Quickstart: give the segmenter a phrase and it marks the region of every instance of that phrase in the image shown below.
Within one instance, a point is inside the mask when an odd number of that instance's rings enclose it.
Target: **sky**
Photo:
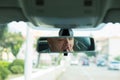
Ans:
[[[12,22],[8,24],[8,28],[10,32],[17,32],[15,33],[20,32],[24,35],[26,35],[26,30],[27,32],[26,28],[27,30],[27,24],[21,21],[22,22],[18,22],[20,23],[13,21],[15,22]]]
[[[114,23],[116,24],[109,23],[107,24],[100,29],[101,30],[89,31],[81,31],[80,29],[76,29],[74,33],[74,36],[78,36],[83,35],[87,36],[88,34],[88,36],[91,35],[95,36],[96,37],[106,37],[119,36],[120,38],[120,23]],[[22,22],[12,22],[8,24],[9,30],[9,31],[14,32],[20,32],[24,35],[26,35],[27,28],[27,24],[26,23],[21,21]],[[34,30],[32,31],[37,33],[35,33],[36,35],[39,34],[42,36],[57,36],[58,34],[58,30],[60,29],[57,29],[57,31],[53,29],[54,30],[44,29],[40,29],[38,30]]]
[[[118,23],[114,24],[110,23],[108,24],[102,28],[102,29],[98,31],[94,31],[93,34],[93,35],[97,36],[109,37],[118,36],[120,37],[120,24]],[[97,34],[98,35],[96,35],[96,34]]]

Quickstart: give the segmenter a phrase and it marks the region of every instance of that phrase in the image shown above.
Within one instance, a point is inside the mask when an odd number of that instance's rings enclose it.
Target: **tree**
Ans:
[[[3,51],[7,53],[9,55],[8,53],[10,52],[11,49],[11,51],[15,57],[16,57],[24,40],[21,34],[22,33],[13,33],[8,31],[8,29],[7,25],[0,25],[0,50],[1,52],[0,53],[4,52]]]
[[[6,31],[7,31],[7,25],[6,24],[2,25],[4,24],[0,24],[0,60],[2,60],[2,53],[4,49],[3,46],[4,48],[4,43],[3,43]]]
[[[11,51],[15,57],[16,57],[20,49],[20,47],[21,47],[24,40],[21,34],[22,33],[16,33],[18,34],[13,33],[9,33],[9,35],[8,39],[9,37],[8,42],[9,47],[10,45]]]
[[[120,61],[120,56],[116,56],[118,57],[115,57],[115,61],[116,60]]]
[[[3,38],[5,34],[5,33],[7,30],[7,25],[0,25],[0,40],[1,42]]]

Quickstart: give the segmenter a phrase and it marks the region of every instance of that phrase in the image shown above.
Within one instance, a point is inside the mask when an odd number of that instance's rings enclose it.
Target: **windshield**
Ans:
[[[36,48],[37,44],[37,39],[44,36],[46,37],[55,36],[59,36],[58,33],[59,33],[59,29],[51,29],[49,28],[45,29],[43,28],[41,29],[29,27],[30,26],[29,24],[22,21],[20,22],[15,22],[15,21],[5,25],[0,25],[0,76],[0,80],[1,80],[2,76],[1,71],[6,73],[6,77],[4,77],[8,80],[23,80],[24,74],[24,72],[29,72],[26,74],[30,75],[30,73],[32,73],[31,78],[32,76],[32,80],[119,80],[120,78],[120,65],[117,66],[119,67],[112,67],[108,65],[111,61],[115,60],[120,61],[120,24],[118,23],[114,23],[116,24],[110,23],[106,24],[100,29],[89,29],[85,30],[81,29],[73,29],[74,35],[75,36],[89,36],[94,38],[95,40],[95,51],[91,51],[74,53],[68,53],[68,55],[65,55],[61,53],[53,53],[55,54],[49,53],[41,53],[37,52]],[[25,65],[26,60],[30,60],[26,63]],[[24,66],[27,65],[27,67]],[[29,59],[28,58],[29,55]]]

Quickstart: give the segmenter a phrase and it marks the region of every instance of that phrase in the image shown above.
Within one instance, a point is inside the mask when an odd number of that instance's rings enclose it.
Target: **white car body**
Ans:
[[[108,64],[108,69],[115,70],[120,70],[120,61],[110,61]]]

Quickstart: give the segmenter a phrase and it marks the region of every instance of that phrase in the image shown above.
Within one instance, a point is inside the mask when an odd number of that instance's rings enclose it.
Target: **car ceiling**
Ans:
[[[103,22],[105,23],[110,22],[120,22],[120,0],[58,0],[60,1],[56,0],[0,0],[0,23],[3,24],[13,21],[23,21],[27,22],[29,21],[33,23],[36,27],[38,27],[42,25],[52,25],[52,27],[57,28],[94,28],[99,24]]]

